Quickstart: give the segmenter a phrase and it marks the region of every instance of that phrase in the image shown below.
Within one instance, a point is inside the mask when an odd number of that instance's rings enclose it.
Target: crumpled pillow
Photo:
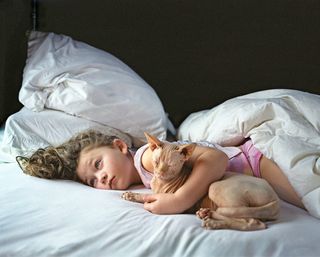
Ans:
[[[139,146],[145,142],[144,131],[152,134],[161,138],[165,138],[168,124],[168,120],[161,102],[153,88],[149,85],[129,67],[117,58],[106,52],[79,41],[74,40],[68,36],[42,32],[32,31],[29,36],[28,47],[28,56],[24,70],[22,87],[19,93],[19,100],[25,107],[33,111],[40,112],[46,108],[62,111],[69,114],[118,129],[130,135],[135,146]]]
[[[39,148],[44,148],[50,145],[55,146],[59,145],[70,139],[74,135],[85,130],[92,129],[102,132],[107,135],[116,136],[124,141],[130,148],[132,145],[132,138],[128,135],[117,129],[111,127],[70,115],[60,111],[46,109],[40,112],[34,112],[24,107],[18,112],[13,114],[7,119],[0,148],[0,160],[6,162],[15,162],[15,157],[19,155],[28,157],[36,150]]]

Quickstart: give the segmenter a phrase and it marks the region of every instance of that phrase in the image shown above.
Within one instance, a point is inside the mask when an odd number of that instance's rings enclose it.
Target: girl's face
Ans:
[[[78,165],[76,170],[77,174],[82,182],[97,189],[103,189],[124,190],[134,183],[139,183],[139,176],[133,164],[133,159],[130,153],[129,153],[127,145],[120,139],[115,139],[113,142],[113,147],[103,146],[86,150],[85,148],[80,154]]]

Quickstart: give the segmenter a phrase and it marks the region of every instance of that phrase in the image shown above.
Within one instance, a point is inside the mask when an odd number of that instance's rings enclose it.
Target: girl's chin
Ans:
[[[129,186],[122,183],[122,181],[118,181],[117,179],[116,183],[113,184],[113,189],[116,190],[124,190],[128,189]]]
[[[146,187],[142,184],[135,184],[133,185],[132,185],[128,188],[126,190],[141,189]]]

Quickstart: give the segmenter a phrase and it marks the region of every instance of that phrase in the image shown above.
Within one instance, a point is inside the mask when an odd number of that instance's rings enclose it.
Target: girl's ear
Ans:
[[[144,133],[149,145],[149,147],[151,150],[152,151],[159,147],[161,147],[163,143],[157,138],[145,132]]]
[[[179,149],[180,154],[183,154],[185,157],[185,161],[187,161],[192,155],[196,146],[196,144],[194,143],[190,143],[192,144],[188,144],[180,146]]]
[[[128,146],[127,145],[123,140],[119,139],[114,139],[113,142],[113,147],[117,148],[122,152],[125,154],[127,154],[128,150]]]

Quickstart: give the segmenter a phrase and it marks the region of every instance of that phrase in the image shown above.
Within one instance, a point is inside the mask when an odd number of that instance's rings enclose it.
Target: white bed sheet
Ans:
[[[205,230],[200,226],[202,222],[193,215],[154,215],[144,210],[141,204],[124,201],[120,197],[121,191],[107,191],[94,189],[72,181],[52,181],[33,177],[23,174],[16,163],[2,163],[0,169],[0,256],[22,256],[26,257],[55,256],[93,256],[97,257],[102,256],[177,256],[215,256],[219,257],[228,256],[295,256],[304,257],[319,256],[320,250],[320,221],[303,210],[282,202],[280,216],[278,220],[269,224],[268,229],[262,231],[244,232],[228,230]]]

